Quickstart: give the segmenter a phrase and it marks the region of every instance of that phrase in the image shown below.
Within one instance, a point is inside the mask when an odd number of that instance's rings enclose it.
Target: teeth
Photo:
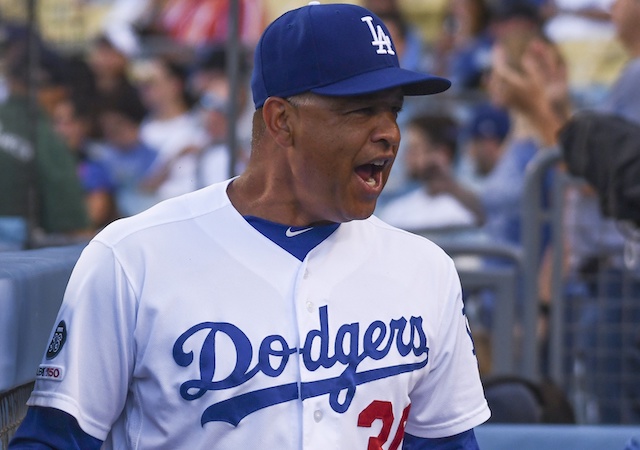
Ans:
[[[375,166],[380,167],[384,166],[385,162],[386,161],[380,161],[376,162],[370,163]]]
[[[374,178],[370,178],[365,182],[372,187],[375,187],[376,185],[377,184],[375,179]]]

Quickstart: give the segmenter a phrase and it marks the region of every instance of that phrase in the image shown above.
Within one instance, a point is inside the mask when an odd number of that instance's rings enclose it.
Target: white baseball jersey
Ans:
[[[29,404],[62,409],[75,417],[84,431],[104,441],[107,449],[249,449],[367,449],[371,438],[383,449],[399,449],[404,431],[419,437],[452,436],[479,425],[489,417],[463,307],[459,281],[451,259],[430,241],[392,227],[375,218],[345,223],[300,261],[253,228],[229,203],[225,182],[162,203],[143,213],[111,224],[87,246],[74,270]]]

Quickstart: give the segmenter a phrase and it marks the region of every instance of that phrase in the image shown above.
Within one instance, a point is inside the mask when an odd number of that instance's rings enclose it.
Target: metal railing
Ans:
[[[523,310],[522,316],[523,324],[523,373],[533,379],[539,379],[541,375],[540,370],[540,354],[539,339],[537,328],[540,307],[539,296],[538,278],[542,257],[543,233],[543,227],[551,224],[553,217],[553,207],[544,205],[544,192],[543,188],[548,171],[560,161],[561,155],[559,148],[542,149],[529,164],[526,169],[521,212],[522,222],[522,233],[521,237],[523,256],[523,278],[522,282]],[[554,195],[550,195],[551,205],[556,204],[558,198]],[[556,236],[551,236],[552,240],[556,240]]]

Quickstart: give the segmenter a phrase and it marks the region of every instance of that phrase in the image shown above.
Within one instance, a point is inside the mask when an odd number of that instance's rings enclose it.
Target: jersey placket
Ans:
[[[313,249],[301,266],[294,293],[294,304],[299,336],[299,392],[301,397],[308,395],[305,387],[316,381],[334,376],[333,371],[329,375],[323,366],[309,368],[305,363],[305,354],[315,361],[318,357],[319,338],[314,341],[309,353],[305,349],[305,345],[312,334],[320,330],[320,316],[322,308],[326,308],[328,303],[327,280],[321,280],[314,275],[314,263],[318,259],[313,257]],[[331,417],[335,414],[329,404],[328,395],[310,396],[302,400],[301,436],[302,440],[302,448],[337,448],[338,441],[334,431],[336,427],[330,425]]]

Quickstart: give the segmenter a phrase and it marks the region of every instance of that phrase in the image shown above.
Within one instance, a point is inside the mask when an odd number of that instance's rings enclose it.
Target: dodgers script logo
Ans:
[[[187,400],[199,399],[208,391],[219,391],[240,386],[260,373],[275,378],[282,374],[292,355],[300,354],[305,368],[313,372],[323,368],[331,368],[338,364],[344,367],[344,371],[337,377],[302,383],[293,382],[244,393],[209,406],[202,414],[201,425],[211,421],[221,421],[236,425],[249,414],[270,406],[298,399],[306,399],[328,394],[331,408],[340,414],[347,411],[356,393],[358,385],[417,370],[427,365],[429,351],[421,317],[393,319],[387,324],[379,320],[372,322],[366,329],[361,339],[359,323],[344,324],[330,337],[327,305],[319,309],[319,329],[311,330],[305,338],[302,348],[291,347],[281,335],[269,335],[263,339],[257,351],[257,362],[251,367],[254,349],[247,335],[235,325],[224,322],[203,322],[192,327],[179,337],[173,346],[173,357],[177,364],[183,367],[191,365],[195,359],[192,351],[185,352],[184,348],[191,337],[203,330],[207,333],[198,358],[200,378],[186,381],[180,386],[180,395]],[[232,342],[235,354],[223,354],[228,359],[236,361],[232,371],[222,379],[214,381],[216,373],[215,365],[217,345],[216,336],[219,332]],[[378,368],[358,371],[359,364],[367,359],[382,361],[393,350],[402,357],[407,357],[411,352],[415,356],[410,363],[384,367],[382,362]],[[320,350],[312,352],[312,347]]]

